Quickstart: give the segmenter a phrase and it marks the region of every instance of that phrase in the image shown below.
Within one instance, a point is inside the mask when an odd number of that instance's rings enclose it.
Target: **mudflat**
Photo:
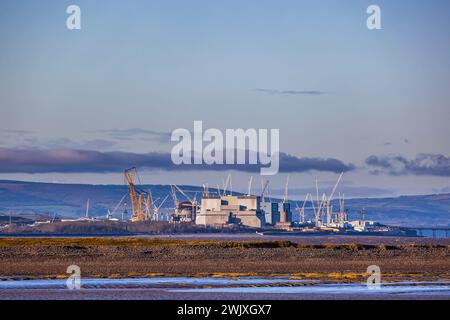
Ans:
[[[254,275],[262,276],[285,275],[302,278],[319,278],[331,282],[356,282],[367,276],[366,271],[368,266],[375,265],[380,267],[384,278],[395,280],[406,279],[418,279],[437,280],[450,279],[450,244],[439,244],[401,243],[396,245],[380,243],[376,244],[360,244],[357,237],[353,243],[298,243],[285,240],[252,241],[192,240],[149,238],[0,238],[0,276],[4,279],[13,279],[67,277],[66,270],[69,265],[78,265],[84,277],[192,276],[227,276]]]

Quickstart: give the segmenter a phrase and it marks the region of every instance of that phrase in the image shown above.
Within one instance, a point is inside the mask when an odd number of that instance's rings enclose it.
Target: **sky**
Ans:
[[[374,0],[218,1],[197,0],[187,1],[122,1],[0,0],[0,179],[11,179],[70,183],[123,184],[122,167],[137,165],[144,183],[221,184],[229,168],[194,170],[190,168],[174,171],[167,156],[174,144],[170,140],[170,133],[177,128],[193,129],[193,121],[202,120],[206,128],[251,128],[280,129],[281,173],[270,178],[273,191],[282,193],[285,178],[289,175],[293,196],[302,197],[307,190],[313,189],[316,177],[325,190],[331,188],[341,171],[345,171],[341,188],[351,197],[449,192],[450,188],[450,146],[448,142],[450,111],[450,2],[443,0],[382,1]],[[255,190],[260,189],[259,173],[243,168],[233,172],[234,189],[245,190],[250,176],[255,175]],[[81,30],[68,30],[66,7],[76,3],[81,9]],[[381,8],[381,30],[368,30],[366,8],[373,3]]]

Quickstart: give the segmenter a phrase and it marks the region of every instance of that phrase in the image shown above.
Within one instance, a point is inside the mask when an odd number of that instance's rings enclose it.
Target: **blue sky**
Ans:
[[[138,153],[169,152],[172,145],[164,140],[165,134],[177,128],[192,128],[193,120],[202,120],[208,128],[281,128],[281,151],[300,157],[334,158],[356,167],[344,177],[353,185],[385,190],[386,194],[427,193],[450,186],[449,134],[450,32],[450,3],[444,0],[422,1],[165,1],[0,1],[0,104],[0,149],[56,149],[61,148]],[[0,178],[72,182],[121,183],[120,173],[0,173]],[[143,173],[147,183],[201,183],[205,180],[218,180],[216,172],[169,172],[163,171]],[[310,171],[295,174],[292,180],[295,188],[309,187],[316,175],[325,181],[333,181],[335,173]],[[82,11],[82,31],[68,31],[65,26],[66,9],[69,4],[78,4]],[[408,161],[407,170],[395,171],[388,167],[371,167],[365,160],[372,155],[397,163],[393,156],[400,156]],[[382,14],[382,30],[370,31],[366,28],[366,8],[371,4],[379,4]],[[419,171],[414,161],[421,152],[429,155],[430,166],[438,165],[440,170]],[[236,185],[244,188],[248,175],[236,176]],[[320,91],[321,95],[291,94],[296,91]],[[274,177],[274,187],[281,186],[285,176]]]

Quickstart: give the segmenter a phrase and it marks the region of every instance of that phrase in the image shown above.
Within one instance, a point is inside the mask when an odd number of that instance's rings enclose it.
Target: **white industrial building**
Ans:
[[[223,195],[218,196],[203,196],[201,202],[200,211],[197,215],[196,219],[196,223],[201,225],[216,226],[222,226],[228,224],[240,224],[246,226],[257,228],[262,228],[265,224],[265,215],[261,208],[261,199],[259,196],[247,195],[243,196]]]

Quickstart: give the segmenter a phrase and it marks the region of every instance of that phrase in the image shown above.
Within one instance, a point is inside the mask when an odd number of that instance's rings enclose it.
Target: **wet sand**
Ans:
[[[25,290],[6,290],[0,291],[0,300],[181,300],[281,300],[354,300],[352,299],[364,300],[449,300],[449,295],[436,293],[423,296],[419,295],[405,294],[393,294],[389,295],[379,294],[366,295],[344,294],[294,294],[272,293],[225,293],[221,292],[213,293],[202,293],[180,292],[167,291],[158,289],[115,289],[103,290],[87,289],[70,291],[65,289],[43,290]]]
[[[275,235],[259,235],[255,233],[230,234],[224,233],[210,234],[212,233],[197,233],[195,234],[152,235],[146,235],[134,236],[138,238],[161,239],[196,240],[236,241],[280,241],[287,240],[299,244],[344,244],[355,243],[371,245],[377,245],[381,244],[390,245],[450,245],[450,238],[411,237],[373,236],[343,235],[315,235],[306,233],[301,235],[297,234],[288,234],[290,233]]]

